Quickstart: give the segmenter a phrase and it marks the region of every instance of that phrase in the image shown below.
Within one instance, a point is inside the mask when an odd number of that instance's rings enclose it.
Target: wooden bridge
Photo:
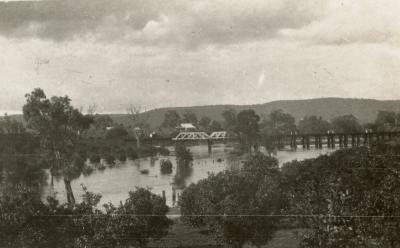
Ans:
[[[258,146],[272,146],[279,150],[285,150],[289,149],[293,150],[301,148],[306,149],[313,149],[332,148],[330,149],[364,146],[369,146],[372,142],[390,140],[397,137],[400,137],[400,131],[390,132],[377,132],[368,131],[364,132],[344,133],[336,133],[332,132],[326,133],[302,134],[294,132],[291,134],[282,134],[265,137],[261,137],[257,140]],[[239,137],[230,137],[225,131],[211,133],[210,135],[204,132],[182,132],[172,138],[161,138],[145,139],[144,143],[168,145],[172,145],[178,142],[182,142],[189,143],[193,142],[196,144],[200,143],[207,144],[210,150],[213,143],[229,141],[236,142],[240,142]]]
[[[333,149],[337,147],[342,148],[363,146],[367,146],[374,142],[379,141],[391,140],[392,139],[400,136],[400,131],[394,132],[368,132],[346,133],[334,133],[332,132],[324,134],[301,134],[295,133],[288,135],[278,135],[272,136],[268,138],[271,143],[272,141],[272,146],[276,147],[279,149],[285,149],[287,146],[291,149],[296,149],[300,147],[304,149],[309,149],[311,148],[320,149],[324,147],[331,148]]]

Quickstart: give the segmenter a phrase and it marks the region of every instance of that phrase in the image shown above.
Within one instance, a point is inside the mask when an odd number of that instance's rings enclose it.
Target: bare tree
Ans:
[[[127,113],[129,117],[132,122],[133,128],[133,133],[134,133],[137,144],[137,148],[140,148],[140,136],[142,133],[144,128],[145,128],[148,118],[148,116],[145,116],[141,114],[146,111],[143,107],[139,105],[139,106],[131,104],[130,104],[127,109]]]
[[[87,109],[87,115],[92,116],[95,114],[96,114],[97,108],[97,104],[95,103],[93,103],[89,105]]]

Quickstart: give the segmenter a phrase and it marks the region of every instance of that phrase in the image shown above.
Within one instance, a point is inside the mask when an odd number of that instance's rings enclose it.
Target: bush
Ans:
[[[138,153],[131,147],[129,147],[126,151],[127,156],[130,160],[134,160],[138,158]]]
[[[166,148],[164,147],[160,147],[158,150],[158,153],[159,151],[160,155],[165,156],[169,156],[170,155],[170,151]]]
[[[99,155],[95,154],[93,155],[91,155],[89,159],[91,163],[95,164],[100,163],[101,159],[101,157]]]
[[[112,155],[107,155],[105,159],[107,164],[111,166],[115,165],[115,157]]]
[[[163,199],[147,190],[139,188],[129,194],[129,198],[122,204],[115,206],[110,203],[105,205],[106,212],[98,210],[97,205],[101,199],[100,195],[91,193],[84,189],[83,201],[71,208],[66,205],[61,205],[55,198],[49,198],[47,204],[42,202],[39,195],[33,193],[28,190],[21,189],[17,192],[0,195],[0,247],[24,247],[28,248],[43,247],[77,248],[90,247],[97,247],[101,248],[116,247],[124,248],[133,247],[144,247],[152,239],[158,239],[166,235],[171,222],[166,216],[168,209]]]
[[[398,205],[400,193],[400,177],[398,172],[400,161],[398,154],[386,149],[379,149],[355,148],[347,150],[340,150],[330,155],[326,155],[313,159],[302,161],[296,161],[286,164],[282,169],[284,181],[282,185],[287,201],[287,214],[298,215],[319,215],[319,218],[304,218],[303,224],[312,230],[310,234],[306,236],[302,243],[302,247],[368,247],[398,247],[400,243],[399,233],[400,229],[398,219],[384,216],[400,216]],[[351,216],[365,216],[362,218],[351,218]],[[342,218],[335,218],[330,216],[342,216]],[[382,216],[379,218],[374,218],[370,216]]]
[[[171,161],[167,159],[168,160],[161,160],[160,165],[161,174],[171,174],[172,172],[172,168],[173,166]]]
[[[143,146],[139,148],[138,153],[140,156],[141,157],[150,157],[155,156],[157,155],[158,149],[156,147],[148,146]]]
[[[120,153],[118,156],[118,160],[122,162],[125,162],[127,160],[127,156],[123,153]]]
[[[200,180],[197,184],[193,184],[184,190],[179,200],[183,220],[194,226],[200,227],[204,226],[210,228],[215,234],[220,235],[216,238],[223,238],[228,244],[232,244],[238,247],[242,247],[245,243],[250,242],[254,245],[259,247],[272,239],[274,233],[278,227],[279,217],[270,218],[271,214],[279,216],[281,207],[280,173],[277,160],[258,153],[255,156],[251,157],[250,161],[246,162],[240,171],[227,171],[221,172],[215,175],[211,175],[206,179]]]

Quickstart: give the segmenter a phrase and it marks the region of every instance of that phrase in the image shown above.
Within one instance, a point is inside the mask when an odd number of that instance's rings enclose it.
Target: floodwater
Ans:
[[[107,168],[104,170],[96,170],[91,174],[86,176],[82,175],[70,183],[78,202],[83,193],[82,184],[91,192],[96,193],[100,193],[102,197],[100,205],[110,202],[116,205],[128,198],[128,192],[133,190],[137,187],[149,188],[152,192],[161,196],[165,191],[166,202],[168,206],[173,206],[177,203],[172,199],[178,199],[182,189],[176,189],[173,184],[174,176],[176,172],[176,161],[175,156],[171,156],[163,157],[162,156],[155,158],[146,158],[138,159],[133,161],[129,160],[123,163],[117,162],[113,168]],[[234,169],[240,167],[241,161],[237,156],[231,154],[232,148],[222,144],[213,146],[212,154],[208,154],[207,146],[195,146],[189,147],[193,155],[194,159],[191,173],[185,180],[185,184],[195,183],[202,179],[206,178],[211,173],[217,173],[226,169]],[[294,160],[301,160],[309,158],[313,158],[333,151],[328,149],[316,150],[305,150],[299,149],[296,151],[279,151],[275,156],[279,161],[280,166],[284,163]],[[63,179],[54,179],[54,189],[60,202],[66,202],[66,197]],[[173,165],[173,170],[171,174],[167,175],[160,174],[160,163],[162,159],[169,159]],[[50,194],[50,188],[49,186],[44,189],[43,197]],[[147,174],[142,173],[143,170],[148,170]],[[174,191],[176,197],[172,196]]]

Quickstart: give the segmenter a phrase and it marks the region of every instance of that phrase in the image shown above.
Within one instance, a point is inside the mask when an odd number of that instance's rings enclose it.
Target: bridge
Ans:
[[[265,138],[264,142],[269,142],[272,146],[276,147],[281,150],[288,146],[291,149],[296,149],[300,146],[304,149],[310,149],[311,146],[316,149],[320,149],[324,147],[331,148],[333,149],[337,147],[342,148],[364,146],[368,146],[374,142],[381,141],[385,141],[390,140],[394,138],[400,137],[400,131],[390,132],[377,132],[367,131],[365,132],[341,133],[337,133],[331,132],[323,134],[303,134],[293,133],[289,135],[278,135],[272,136]]]
[[[330,149],[353,147],[364,146],[368,146],[374,142],[379,141],[385,141],[400,137],[400,131],[388,132],[380,132],[367,131],[363,132],[343,133],[336,133],[332,132],[326,133],[321,133],[303,134],[295,132],[291,134],[282,134],[259,137],[256,143],[260,146],[267,146],[272,147],[278,150],[293,150],[301,148],[306,149],[313,149],[332,148]],[[220,131],[209,134],[202,132],[182,132],[174,137],[169,137],[161,138],[163,137],[143,139],[143,143],[148,143],[152,145],[173,145],[174,143],[181,142],[189,143],[193,141],[207,144],[210,150],[213,143],[229,141],[238,142],[241,140],[237,137],[232,137],[225,131]]]
[[[269,145],[278,149],[279,150],[283,150],[288,148],[294,150],[298,148],[308,149],[312,148],[317,149],[321,149],[325,147],[333,149],[337,147],[342,148],[363,146],[367,146],[374,142],[379,141],[391,140],[392,139],[400,136],[400,131],[388,132],[374,132],[370,131],[347,133],[335,133],[331,131],[327,133],[302,134],[296,133],[275,135],[259,138],[256,142],[261,146],[269,144]],[[204,132],[182,132],[172,139],[174,141],[187,141],[204,140],[208,142],[209,150],[213,140],[239,140],[238,138],[228,137],[226,130],[219,132],[214,132],[209,135]]]
[[[194,140],[222,140],[227,138],[227,132],[225,131],[220,131],[218,132],[214,132],[209,135],[207,133],[203,132],[181,132],[175,137],[171,139],[175,141]]]

